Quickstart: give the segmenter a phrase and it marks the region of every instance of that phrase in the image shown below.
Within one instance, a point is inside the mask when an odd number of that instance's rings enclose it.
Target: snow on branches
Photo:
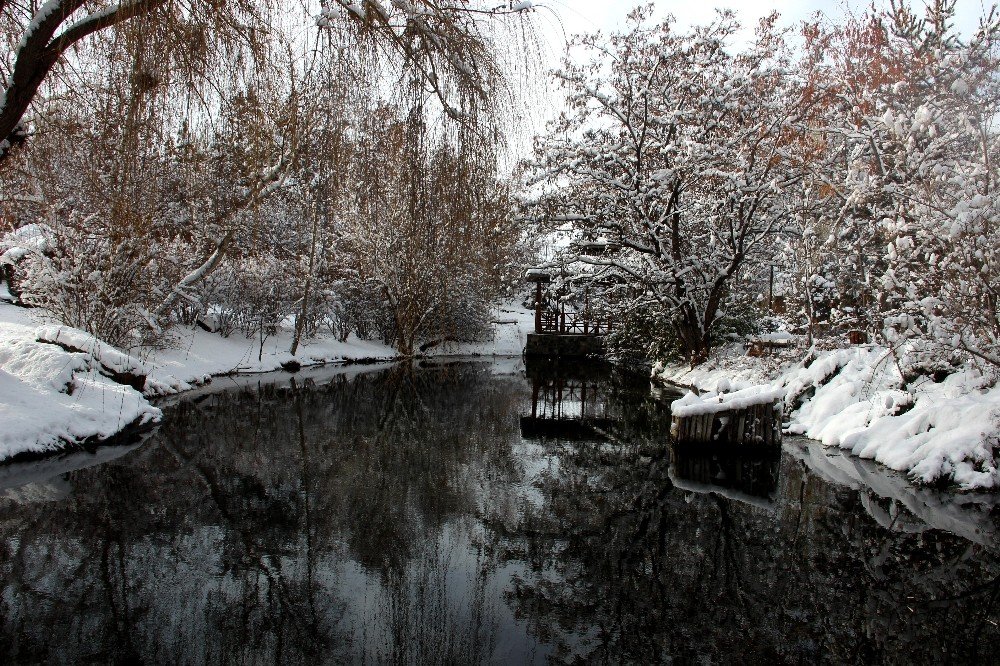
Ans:
[[[839,208],[835,216],[838,235],[855,246],[835,248],[845,265],[849,256],[865,255],[871,274],[868,301],[878,306],[869,314],[873,328],[881,325],[887,342],[906,353],[906,362],[927,371],[972,357],[993,366],[1000,366],[1000,323],[998,319],[1000,273],[996,157],[998,146],[995,122],[1000,112],[1000,82],[997,78],[1000,21],[993,11],[969,39],[961,39],[953,29],[954,2],[939,0],[929,4],[921,18],[899,3],[884,11],[873,10],[859,20],[820,37],[814,32],[814,44],[826,40],[824,93],[829,103],[824,130],[829,156],[824,177]]]
[[[725,47],[740,27],[731,14],[722,14],[714,24],[679,33],[671,22],[649,27],[645,10],[633,13],[626,31],[606,39],[586,36],[578,44],[596,57],[590,65],[569,62],[555,75],[567,91],[568,108],[538,145],[528,184],[534,189],[530,205],[536,218],[570,228],[576,242],[560,258],[560,262],[589,264],[607,280],[633,285],[643,297],[667,311],[678,339],[693,364],[706,359],[711,345],[711,330],[724,307],[732,287],[750,264],[768,256],[790,213],[793,199],[786,194],[802,178],[795,155],[801,136],[798,128],[807,112],[795,78],[789,71],[788,52],[772,18],[762,21],[753,44],[734,56]],[[615,249],[593,256],[575,249],[597,242]]]

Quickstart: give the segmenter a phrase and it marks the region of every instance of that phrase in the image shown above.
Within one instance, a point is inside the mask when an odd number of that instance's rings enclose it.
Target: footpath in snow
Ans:
[[[765,391],[784,401],[786,432],[805,436],[904,473],[920,484],[954,485],[963,490],[1000,489],[998,461],[1000,454],[1000,390],[976,367],[969,365],[939,381],[927,376],[906,382],[888,349],[873,345],[797,354],[806,358],[796,361],[794,352],[785,352],[775,357],[755,358],[745,356],[739,347],[728,348],[715,360],[693,369],[684,366],[659,364],[653,368],[654,379],[689,387],[714,395],[734,391],[756,393]],[[688,395],[681,404],[688,410],[696,401]]]
[[[337,363],[398,361],[400,355],[390,346],[353,337],[342,343],[333,338],[305,341],[294,358],[288,351],[291,345],[291,332],[285,329],[261,342],[235,334],[227,338],[200,329],[176,328],[166,348],[122,352],[82,331],[48,322],[40,312],[0,302],[0,462],[19,455],[55,452],[73,445],[107,440],[124,431],[145,428],[161,419],[161,411],[150,402],[152,398],[180,393],[201,386],[218,376],[263,373],[281,369],[293,361],[304,367]],[[513,306],[498,309],[492,340],[481,343],[444,344],[427,351],[430,356],[520,356],[533,314]]]

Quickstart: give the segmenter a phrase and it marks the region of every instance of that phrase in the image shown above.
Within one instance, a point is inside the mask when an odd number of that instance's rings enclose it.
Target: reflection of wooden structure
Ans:
[[[532,380],[532,397],[530,413],[521,417],[521,433],[525,438],[548,437],[571,440],[592,439],[615,423],[607,414],[607,403],[601,388],[609,378],[610,370],[603,364],[575,364],[570,368],[554,363],[536,363],[528,367],[528,375]]]
[[[718,451],[712,452],[684,446],[674,446],[671,451],[670,479],[677,488],[699,493],[713,493],[747,503],[769,507],[778,487],[780,463],[780,455],[775,451],[770,454],[753,454]]]
[[[564,304],[560,303],[557,309],[553,309],[547,305],[543,285],[551,283],[551,277],[542,270],[529,270],[525,279],[535,284],[535,295],[534,299],[535,319],[534,333],[528,335],[525,354],[529,356],[568,357],[599,356],[603,354],[603,344],[601,338],[612,330],[614,323],[610,318],[596,316],[590,310],[588,302],[582,311],[567,311]]]

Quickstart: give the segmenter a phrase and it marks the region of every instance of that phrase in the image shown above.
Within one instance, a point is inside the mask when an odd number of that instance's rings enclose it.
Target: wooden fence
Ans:
[[[577,312],[561,312],[543,311],[538,314],[536,333],[552,334],[605,335],[615,328],[615,323],[609,318],[596,317],[589,313]]]

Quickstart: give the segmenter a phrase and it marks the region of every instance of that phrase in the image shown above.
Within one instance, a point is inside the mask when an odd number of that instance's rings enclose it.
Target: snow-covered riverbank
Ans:
[[[905,381],[887,349],[872,345],[814,352],[788,350],[771,357],[756,358],[745,356],[737,346],[722,351],[715,359],[692,370],[688,366],[658,364],[653,371],[654,379],[707,391],[731,391],[766,385],[776,390],[785,398],[786,432],[804,435],[907,474],[920,484],[953,484],[963,490],[1000,489],[1000,390],[977,368],[970,365],[938,381],[928,376]]]
[[[149,426],[161,418],[161,411],[150,402],[155,398],[191,390],[219,376],[262,373],[281,369],[293,361],[304,367],[329,364],[399,360],[398,352],[385,344],[350,337],[345,343],[329,338],[304,342],[296,356],[289,354],[291,331],[283,330],[261,342],[234,335],[227,338],[199,329],[179,328],[172,331],[170,345],[162,349],[140,349],[125,353],[74,328],[55,326],[38,312],[0,302],[0,462],[16,456],[54,452],[75,444],[106,440],[125,430]],[[526,333],[532,324],[532,314],[514,306],[497,309],[492,339],[481,343],[442,344],[426,352],[431,356],[520,356]],[[142,390],[122,382],[138,377]]]
[[[67,443],[107,439],[131,426],[143,426],[159,419],[160,413],[140,392],[109,377],[94,354],[73,353],[53,343],[38,341],[44,327],[28,312],[0,304],[0,460],[21,454],[44,453],[59,448]]]

